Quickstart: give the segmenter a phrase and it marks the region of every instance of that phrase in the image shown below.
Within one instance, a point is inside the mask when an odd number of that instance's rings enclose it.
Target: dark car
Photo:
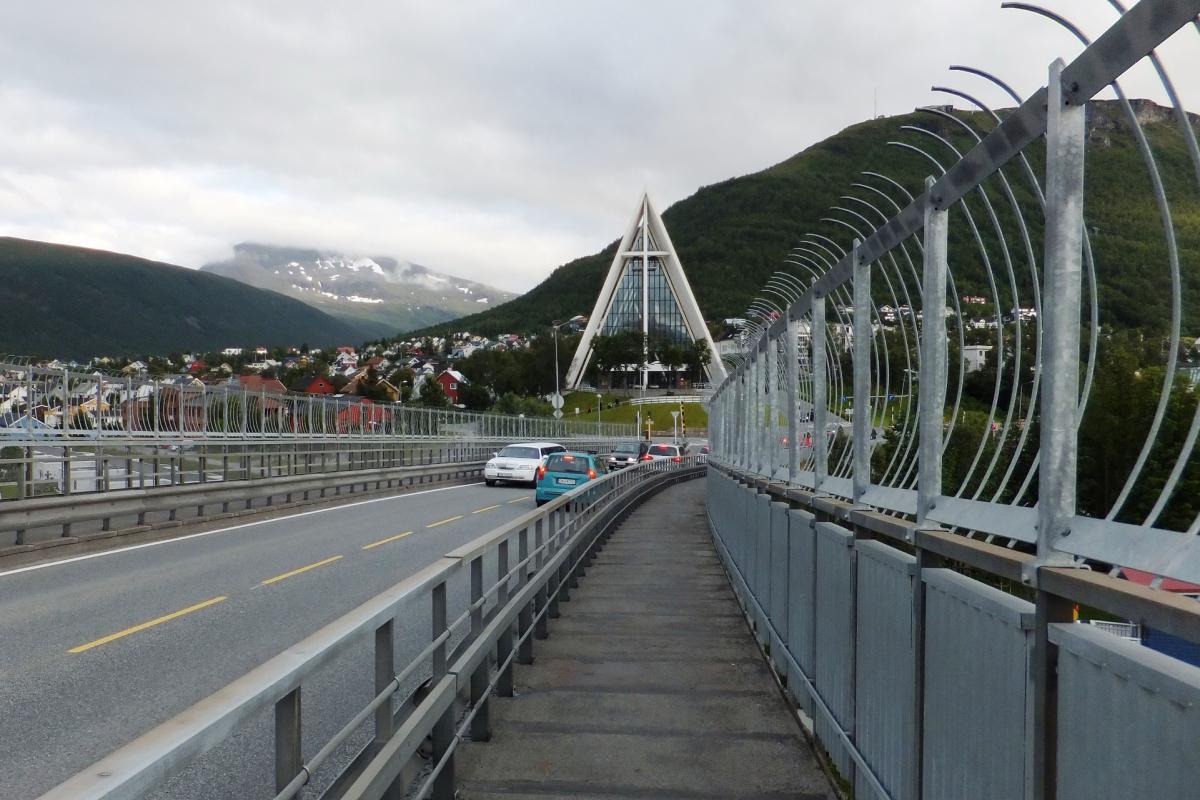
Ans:
[[[644,441],[631,441],[618,444],[606,460],[607,465],[610,470],[622,468],[636,464],[641,461],[650,459],[647,454],[649,443]]]

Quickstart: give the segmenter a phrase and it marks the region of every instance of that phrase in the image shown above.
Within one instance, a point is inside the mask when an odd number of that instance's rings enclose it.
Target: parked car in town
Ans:
[[[673,444],[656,444],[649,445],[647,453],[654,460],[670,459],[676,462],[680,462],[686,453],[686,446]]]
[[[549,455],[567,451],[563,445],[551,442],[526,442],[510,444],[501,450],[485,464],[484,474],[486,486],[494,486],[498,482],[518,482],[535,485],[538,478],[538,468]]]
[[[629,441],[620,443],[616,446],[611,454],[606,458],[606,464],[609,470],[618,469],[633,465],[644,460],[651,460],[647,454],[650,444],[645,441]]]
[[[545,464],[539,467],[535,498],[536,504],[540,506],[573,489],[594,480],[607,472],[603,458],[595,454],[580,452],[562,452],[549,455]]]

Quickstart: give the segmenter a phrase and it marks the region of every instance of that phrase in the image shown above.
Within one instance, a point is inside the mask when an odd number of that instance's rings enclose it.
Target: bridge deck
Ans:
[[[488,743],[472,743],[459,750],[460,797],[475,800],[563,797],[582,798],[829,798],[829,784],[780,696],[745,625],[712,546],[704,513],[704,481],[692,481],[667,490],[644,504],[613,535],[551,626],[550,640],[537,643],[534,666],[515,669],[516,697],[493,700],[493,739]]]

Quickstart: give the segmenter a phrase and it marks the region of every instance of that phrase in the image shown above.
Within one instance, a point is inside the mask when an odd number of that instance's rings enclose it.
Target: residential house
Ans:
[[[293,392],[300,392],[308,394],[325,395],[329,395],[335,393],[335,387],[328,377],[324,375],[309,374],[303,376],[294,382],[291,388]]]
[[[337,432],[368,431],[376,431],[384,429],[394,415],[392,411],[386,407],[376,404],[368,398],[361,398],[356,402],[341,408],[337,415]]]
[[[436,379],[441,385],[452,405],[459,405],[459,395],[461,388],[466,386],[469,382],[467,378],[460,372],[453,369],[446,369],[437,375]]]

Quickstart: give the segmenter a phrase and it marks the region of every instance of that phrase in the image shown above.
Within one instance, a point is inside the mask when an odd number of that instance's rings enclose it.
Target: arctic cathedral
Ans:
[[[608,336],[629,332],[641,333],[644,351],[641,365],[629,365],[629,370],[641,370],[640,385],[647,385],[651,373],[667,371],[662,364],[650,361],[646,343],[653,338],[668,339],[681,346],[704,341],[713,357],[705,370],[711,383],[724,380],[725,371],[663,222],[647,195],[643,193],[633,218],[622,238],[567,374],[568,388],[578,388],[593,356],[593,343],[597,335]]]

